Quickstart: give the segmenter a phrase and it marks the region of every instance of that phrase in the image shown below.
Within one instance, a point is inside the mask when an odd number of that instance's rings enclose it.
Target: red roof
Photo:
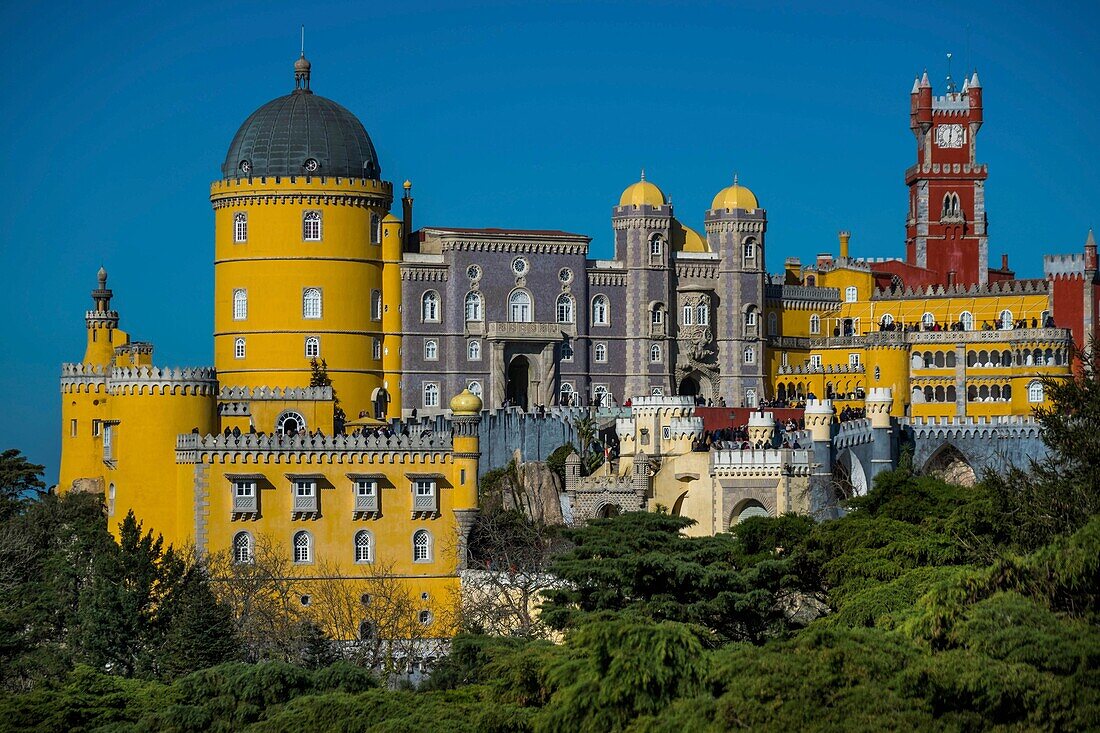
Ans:
[[[430,227],[424,227],[419,231],[434,230],[449,233],[484,234],[552,236],[578,237],[589,239],[587,235],[572,233],[560,230],[507,229],[503,228],[473,228],[451,227]]]

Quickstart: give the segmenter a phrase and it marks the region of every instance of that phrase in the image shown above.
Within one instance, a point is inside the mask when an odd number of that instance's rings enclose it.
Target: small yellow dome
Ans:
[[[385,223],[396,222],[401,222],[398,218],[391,213],[387,213],[385,217],[381,220]]]
[[[464,414],[471,415],[480,413],[483,406],[482,400],[467,389],[465,389],[460,393],[451,399],[450,405],[452,412],[456,414]]]
[[[716,195],[712,203],[712,210],[723,209],[740,209],[751,210],[759,207],[757,199],[751,190],[739,184],[735,175],[733,185],[722,190]]]
[[[646,205],[656,207],[665,205],[666,200],[664,194],[656,185],[645,180],[645,174],[643,170],[639,181],[626,188],[620,198],[619,206]]]
[[[705,253],[711,251],[706,239],[696,231],[690,228],[685,226],[677,220],[673,219],[671,231],[672,242],[676,251],[688,252]]]

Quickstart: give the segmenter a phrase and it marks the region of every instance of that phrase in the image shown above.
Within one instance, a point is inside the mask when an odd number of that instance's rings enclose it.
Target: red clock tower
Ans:
[[[989,279],[988,241],[984,196],[987,167],[976,160],[976,138],[983,121],[982,91],[976,71],[959,89],[949,80],[944,96],[934,97],[926,72],[921,79],[915,80],[911,95],[911,127],[917,142],[917,164],[906,171],[906,183],[910,190],[909,212],[907,222],[906,263],[929,271],[929,278],[938,284],[985,285]]]

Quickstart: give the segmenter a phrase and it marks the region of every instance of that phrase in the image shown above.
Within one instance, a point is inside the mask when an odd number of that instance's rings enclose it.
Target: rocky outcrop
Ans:
[[[562,480],[544,462],[536,461],[521,462],[517,451],[513,465],[515,469],[508,472],[499,483],[501,506],[506,510],[516,510],[522,512],[530,520],[552,525],[564,524],[560,498],[563,492]]]

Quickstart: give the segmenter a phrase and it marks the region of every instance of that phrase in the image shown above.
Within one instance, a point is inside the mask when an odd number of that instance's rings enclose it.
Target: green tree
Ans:
[[[30,495],[42,493],[45,488],[45,484],[41,479],[45,467],[31,463],[18,449],[8,449],[0,453],[0,519],[10,516]]]
[[[231,610],[218,600],[211,589],[205,568],[196,564],[188,568],[160,611],[166,618],[163,644],[156,655],[156,666],[161,676],[170,679],[236,659],[240,651]]]
[[[332,387],[332,381],[328,373],[326,360],[314,357],[310,360],[311,370],[310,387]],[[333,434],[340,434],[344,433],[344,426],[346,422],[346,414],[341,406],[336,390],[332,388],[334,407],[334,415]]]

